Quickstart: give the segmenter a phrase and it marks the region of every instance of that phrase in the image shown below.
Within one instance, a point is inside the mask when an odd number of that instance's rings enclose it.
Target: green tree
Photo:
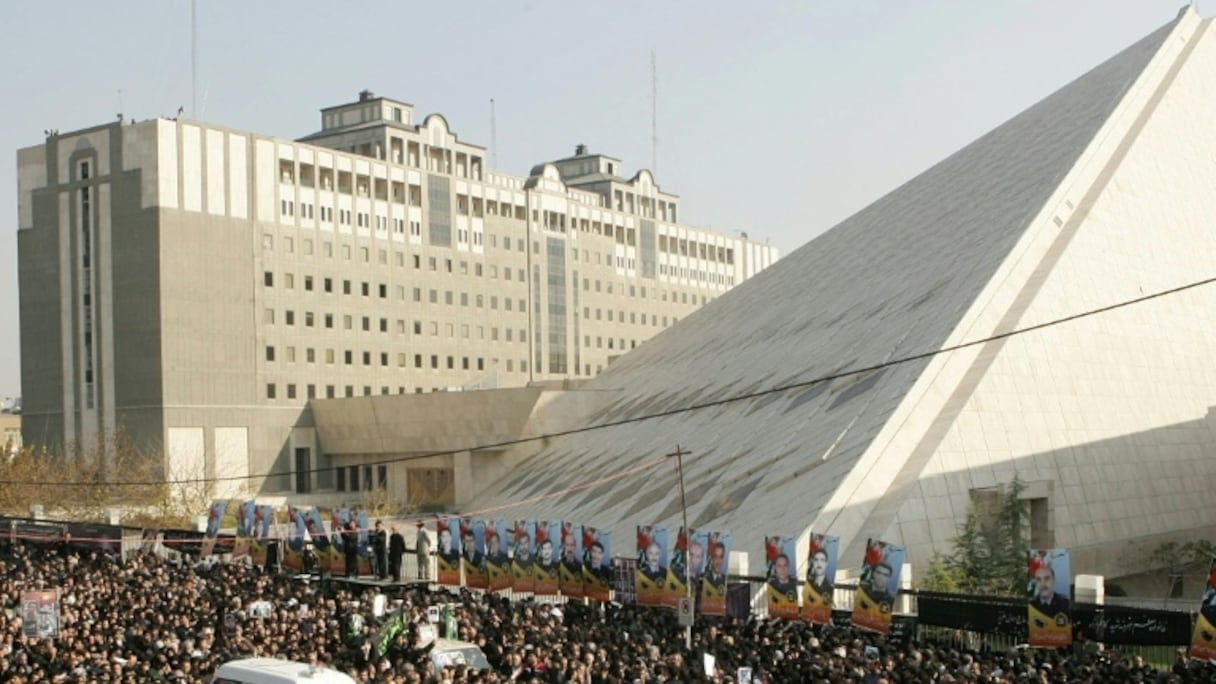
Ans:
[[[959,526],[949,555],[935,554],[925,575],[923,585],[930,590],[990,595],[1023,596],[1026,589],[1026,562],[1029,545],[1027,530],[1029,514],[1028,505],[1021,497],[1026,485],[1017,478],[1002,490],[998,501],[972,501],[964,521]]]

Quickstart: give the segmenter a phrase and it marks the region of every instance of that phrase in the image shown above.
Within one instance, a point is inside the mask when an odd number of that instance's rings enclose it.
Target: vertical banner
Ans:
[[[534,541],[536,529],[536,521],[518,520],[515,525],[513,536],[512,581],[512,590],[519,592],[532,592],[534,587]]]
[[[668,532],[666,526],[656,526],[638,525],[637,530],[637,552],[638,566],[635,578],[638,605],[653,606],[663,605],[664,593],[668,572],[667,568],[668,558]]]
[[[359,575],[373,575],[373,568],[372,551],[370,541],[370,513],[364,509],[357,509],[351,513],[357,525],[357,566]]]
[[[1209,566],[1209,572],[1198,615],[1196,619],[1190,646],[1189,656],[1194,659],[1212,662],[1216,659],[1216,559]]]
[[[811,533],[808,548],[806,581],[804,587],[803,598],[802,617],[810,622],[818,624],[830,624],[834,597],[834,583],[839,543],[839,537]]]
[[[588,526],[583,526],[583,563],[582,572],[584,597],[598,601],[605,602],[611,600],[612,578],[611,533],[607,531]]]
[[[561,524],[561,552],[559,574],[559,587],[562,594],[567,597],[578,598],[583,597],[583,579],[582,572],[583,558],[582,529],[581,525],[566,521]]]
[[[312,546],[317,565],[317,570],[324,573],[341,572],[340,554],[335,547],[327,532],[319,508],[309,508],[302,511],[306,539],[311,541]],[[338,558],[338,570],[335,570],[335,558]]]
[[[269,505],[255,505],[251,529],[252,537],[250,545],[250,554],[252,562],[256,565],[264,567],[267,563],[268,546],[271,539],[271,527],[274,521],[274,508]]]
[[[729,554],[733,536],[728,532],[710,532],[707,537],[707,564],[703,574],[702,589],[701,612],[706,615],[726,616],[727,576],[729,568]]]
[[[692,586],[695,594],[698,588],[696,584],[699,580],[701,569],[704,563],[704,546],[696,543],[698,531],[680,527],[678,532],[667,579],[665,584],[663,600],[664,605],[674,608],[678,607],[680,599],[689,595],[689,587],[688,580],[691,575]]]
[[[321,562],[328,572],[339,575],[345,575],[345,550],[348,537],[347,528],[351,518],[351,511],[348,507],[344,507],[331,509],[329,514],[330,522],[330,542],[333,553],[327,553]]]
[[[1071,613],[1071,581],[1069,553],[1067,549],[1048,549],[1044,550],[1030,550],[1028,556],[1028,644],[1033,647],[1063,647],[1072,644]]]
[[[508,532],[506,520],[501,517],[495,520],[484,522],[486,533],[486,549],[485,562],[489,581],[488,588],[495,591],[511,588],[512,582],[511,563],[508,550]]]
[[[906,552],[904,547],[871,538],[867,542],[860,581],[855,596],[851,624],[885,634],[890,632],[895,599],[898,593],[900,576]]]
[[[465,586],[478,589],[488,589],[490,584],[486,566],[485,545],[485,521],[479,519],[461,518],[461,532],[462,566],[465,578]]]
[[[768,602],[768,614],[770,618],[793,619],[799,617],[798,584],[796,562],[796,545],[795,538],[791,536],[765,536],[766,560],[766,591]]]
[[[24,591],[21,595],[21,603],[22,631],[23,635],[29,638],[56,638],[59,632],[60,617],[59,590]]]
[[[212,554],[223,518],[225,514],[228,502],[226,501],[213,501],[209,508],[206,527],[200,553],[200,558],[207,558]]]
[[[295,507],[289,507],[287,514],[286,546],[282,563],[284,569],[299,572],[304,572],[305,535],[306,531],[305,522],[305,511]]]
[[[438,584],[445,586],[459,587],[461,585],[460,518],[452,516],[440,517],[438,524]]]
[[[236,525],[235,540],[232,555],[233,560],[250,556],[253,533],[253,523],[257,506],[255,501],[250,500],[239,504],[236,511]]]
[[[559,587],[559,551],[557,545],[560,541],[561,521],[541,521],[537,523],[536,534],[536,562],[534,566],[535,577],[534,594],[554,595],[558,593]]]

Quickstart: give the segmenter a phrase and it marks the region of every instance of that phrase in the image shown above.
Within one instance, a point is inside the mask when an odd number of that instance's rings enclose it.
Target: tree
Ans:
[[[1029,547],[1027,528],[1029,515],[1028,504],[1020,497],[1026,486],[1017,477],[999,492],[999,496],[972,501],[953,541],[953,551],[948,555],[934,554],[923,583],[928,590],[1004,596],[1024,596],[1026,589],[1026,560]]]
[[[1163,572],[1168,580],[1163,600],[1182,597],[1183,579],[1189,574],[1202,574],[1206,579],[1211,565],[1216,556],[1216,545],[1207,540],[1192,540],[1183,542],[1171,541],[1161,543],[1150,552],[1146,560],[1150,568]]]

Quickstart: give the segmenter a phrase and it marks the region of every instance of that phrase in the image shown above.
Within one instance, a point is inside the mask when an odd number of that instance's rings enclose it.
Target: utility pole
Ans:
[[[673,457],[676,459],[683,525],[683,529],[687,542],[691,543],[691,531],[688,526],[686,498],[682,462],[682,457],[692,453],[684,450],[677,444],[675,452],[665,454],[669,458]],[[695,610],[695,604],[693,600],[693,589],[691,579],[691,566],[686,556],[684,564],[684,579],[686,590],[686,599],[689,603],[689,610]],[[686,649],[691,651],[692,641],[692,625],[690,621],[685,628]]]

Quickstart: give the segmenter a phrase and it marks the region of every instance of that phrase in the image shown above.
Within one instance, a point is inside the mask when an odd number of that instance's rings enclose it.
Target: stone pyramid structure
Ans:
[[[1216,277],[1216,30],[1189,8],[1175,20],[996,128],[621,359],[584,388],[594,406],[589,423],[617,425],[557,438],[476,499],[470,509],[511,517],[559,518],[609,528],[620,541],[616,553],[630,554],[635,524],[680,525],[680,502],[674,462],[646,467],[679,445],[692,453],[683,458],[691,526],[732,531],[736,550],[751,551],[753,570],[762,562],[763,535],[797,535],[804,554],[807,530],[841,536],[841,567],[859,567],[867,537],[905,544],[915,569],[935,550],[947,551],[972,501],[1019,478],[1031,503],[1034,542],[1073,550],[1073,572],[1120,576],[1136,570],[1129,550],[1170,534],[1197,538],[1216,529],[1216,432],[1209,414],[1216,401],[1216,283],[1120,307],[1135,298]],[[1108,311],[937,354],[931,353],[1106,307]],[[909,358],[913,360],[817,383],[811,380]]]

